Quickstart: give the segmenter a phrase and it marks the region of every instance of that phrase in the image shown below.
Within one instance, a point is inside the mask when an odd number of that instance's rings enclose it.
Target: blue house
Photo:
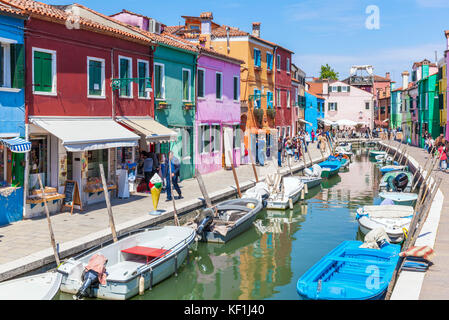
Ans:
[[[306,103],[305,104],[304,117],[306,122],[306,132],[311,133],[312,129],[315,133],[318,128],[318,119],[324,119],[324,103],[325,101],[323,97],[316,95],[306,91],[305,96]]]
[[[22,219],[24,199],[23,191],[24,177],[25,152],[29,151],[30,144],[24,141],[25,133],[25,94],[24,85],[25,75],[24,42],[24,22],[25,16],[17,9],[4,4],[0,4],[0,226]]]

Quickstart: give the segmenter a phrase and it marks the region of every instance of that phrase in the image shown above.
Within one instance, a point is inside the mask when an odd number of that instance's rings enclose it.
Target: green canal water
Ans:
[[[303,274],[328,252],[345,240],[364,240],[358,229],[358,224],[355,218],[357,208],[364,205],[378,204],[378,186],[381,175],[375,163],[369,160],[368,149],[355,149],[355,155],[348,171],[340,172],[338,176],[323,181],[321,186],[310,190],[305,200],[299,201],[292,210],[280,211],[264,210],[250,229],[225,245],[198,243],[191,255],[189,263],[184,263],[180,269],[177,277],[173,276],[158,284],[141,296],[134,297],[135,300],[223,300],[246,300],[261,299],[284,300],[299,299],[296,289],[296,282]],[[61,294],[56,299],[72,299],[71,295]]]

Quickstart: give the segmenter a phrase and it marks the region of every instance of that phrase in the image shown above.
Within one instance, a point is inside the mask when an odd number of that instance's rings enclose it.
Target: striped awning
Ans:
[[[30,151],[31,149],[31,142],[29,142],[21,138],[17,137],[16,138],[8,139],[1,139],[0,142],[11,150],[11,152],[18,153],[25,153]]]

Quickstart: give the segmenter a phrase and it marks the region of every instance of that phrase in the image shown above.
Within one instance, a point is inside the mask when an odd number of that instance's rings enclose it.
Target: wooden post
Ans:
[[[48,209],[47,202],[44,191],[43,185],[39,173],[38,175],[38,179],[41,191],[41,194],[44,200],[44,204],[46,215],[50,237],[51,244],[53,248],[55,258],[57,266],[59,266],[60,262],[55,241],[54,235],[50,218],[50,214]]]
[[[168,164],[169,170],[169,178],[170,188],[170,192],[172,196],[172,200],[174,212],[174,220],[175,226],[179,226],[180,224],[178,218],[175,202],[173,191],[173,180],[171,167],[171,163],[172,159],[170,159],[170,152],[169,155],[169,160]]]
[[[308,168],[307,167],[306,160],[305,148],[305,144],[303,149],[302,142],[303,141],[299,140],[299,144],[301,153],[303,158],[304,166],[303,173],[305,176],[304,169]]]
[[[104,193],[107,206],[108,213],[109,219],[109,223],[111,230],[113,241],[116,242],[118,241],[116,233],[115,225],[113,217],[112,210],[109,197],[108,189],[106,181],[105,176],[103,165],[101,162],[99,166],[100,170],[101,176]]]
[[[252,165],[253,170],[256,181],[257,184],[259,181],[256,168],[252,155],[253,154],[249,152],[250,158]]]
[[[216,207],[213,206],[206,189],[204,182],[200,173],[196,168],[195,171],[195,177],[198,183],[199,187],[204,199],[205,199],[206,205],[209,208],[214,208],[214,214],[216,218],[218,216],[218,212],[216,208]]]
[[[310,160],[310,166],[312,167],[313,166],[313,162],[310,152],[310,148],[307,148],[307,152]]]
[[[397,156],[398,151],[401,147],[402,146],[402,142],[401,140],[400,144],[396,150],[393,156],[393,162],[396,158],[396,154]]]
[[[235,168],[233,163],[231,163],[232,170],[234,178],[236,184],[237,190],[239,197],[240,199],[242,196],[240,189],[239,184],[239,183]],[[228,151],[228,154],[231,155],[230,151]]]

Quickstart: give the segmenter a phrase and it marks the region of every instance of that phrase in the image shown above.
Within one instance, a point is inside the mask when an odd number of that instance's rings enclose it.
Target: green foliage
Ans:
[[[328,64],[321,66],[320,75],[320,79],[338,80],[339,74],[339,73],[334,71]]]
[[[258,127],[262,126],[263,122],[263,119],[264,113],[263,109],[257,108],[253,111],[257,124],[260,126]]]

